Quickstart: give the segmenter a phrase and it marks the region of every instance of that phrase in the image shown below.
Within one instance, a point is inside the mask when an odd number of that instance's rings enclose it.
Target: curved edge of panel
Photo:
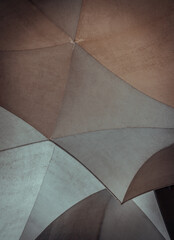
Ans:
[[[56,218],[35,240],[44,240],[48,239],[53,240],[59,239],[60,240],[80,239],[87,240],[94,240],[98,239],[102,240],[106,239],[110,240],[115,239],[121,240],[122,239],[141,239],[160,239],[164,239],[157,229],[138,207],[132,201],[123,205],[120,204],[116,199],[112,197],[106,189],[103,190],[89,196],[76,204],[63,213],[60,217]]]
[[[131,199],[149,191],[159,189],[164,187],[169,186],[174,184],[174,160],[173,162],[174,156],[174,144],[172,144],[172,145],[168,147],[163,149],[156,153],[147,160],[138,171],[131,182],[123,200],[123,203]]]

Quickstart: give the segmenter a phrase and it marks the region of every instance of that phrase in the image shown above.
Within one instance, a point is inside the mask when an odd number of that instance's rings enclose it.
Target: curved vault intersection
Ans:
[[[0,2],[0,77],[1,84],[0,93],[0,127],[1,131],[0,150],[0,189],[1,203],[0,238],[17,240],[48,239],[69,239],[71,235],[80,239],[129,239],[139,239],[141,235],[146,239],[170,239],[173,233],[169,232],[169,236],[156,199],[153,190],[174,185],[174,153],[173,149],[174,139],[174,101],[173,94],[174,86],[172,78],[173,68],[172,53],[173,45],[172,1],[138,1],[90,0],[76,1],[7,0]]]

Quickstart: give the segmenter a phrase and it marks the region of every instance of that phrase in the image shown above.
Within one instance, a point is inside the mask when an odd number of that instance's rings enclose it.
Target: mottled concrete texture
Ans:
[[[27,146],[1,152],[0,153],[0,239],[7,240],[19,240],[21,234],[24,228],[33,206],[40,188],[50,160],[52,155],[53,148],[53,144],[49,142],[40,143],[32,144]]]
[[[174,85],[173,76],[174,60],[173,56],[174,46],[174,15],[173,10],[174,4],[174,0],[153,0],[149,1],[143,0],[106,0],[84,0],[82,6],[76,41],[81,46],[110,70],[139,90],[156,99],[162,102],[170,105],[174,107]]]
[[[132,128],[125,129],[121,129],[95,132],[71,136],[55,140],[57,144],[62,147],[74,156],[98,177],[116,196],[121,202],[123,201],[127,191],[135,175],[152,155],[164,148],[171,145],[174,141],[174,129]],[[153,172],[149,173],[150,170],[146,171],[142,177],[140,184],[142,184],[140,188],[137,188],[134,193],[133,197],[143,193],[141,188],[142,187],[148,191],[165,186],[162,184],[170,184],[174,181],[173,170],[173,158],[170,159],[161,157],[161,161],[155,161],[154,168],[157,174],[153,176]],[[170,168],[166,167],[161,169],[161,166],[165,166],[165,162],[169,160]],[[146,179],[152,179],[152,181],[147,182],[150,184],[146,186]],[[153,182],[153,177],[158,179],[158,181]],[[162,180],[159,176],[163,176]]]
[[[32,143],[46,140],[46,138],[35,129],[19,118],[13,114],[4,109],[5,108],[0,107],[0,150],[3,150],[15,147]]]
[[[36,201],[31,213],[20,240],[34,240],[48,225],[65,211],[84,198],[104,188],[97,179],[72,157],[59,148],[55,147],[54,153],[39,193]]]
[[[41,235],[36,240],[48,240],[46,239],[55,240],[99,240],[116,240],[114,239],[123,240],[132,239],[153,240],[160,240],[164,239],[163,237],[149,220],[137,206],[131,201],[123,205],[120,205],[119,201],[114,198],[105,190],[103,190],[91,196],[80,202],[74,206],[57,219],[45,229]]]

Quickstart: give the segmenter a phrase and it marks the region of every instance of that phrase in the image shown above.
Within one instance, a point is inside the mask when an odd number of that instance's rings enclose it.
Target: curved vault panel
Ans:
[[[110,70],[136,88],[155,99],[174,107],[174,88],[173,75],[174,61],[173,56],[174,44],[174,33],[173,29],[174,25],[173,10],[174,4],[173,0],[154,0],[150,1],[142,0],[141,1],[135,0],[131,1],[127,0],[84,0],[82,6],[79,24],[75,41]]]
[[[74,156],[105,184],[106,187],[122,202],[129,187],[134,177],[138,171],[151,156],[162,149],[174,143],[174,129],[132,128],[128,128],[126,129],[121,129],[95,132],[66,137],[54,140],[57,144]],[[163,164],[167,160],[172,168],[168,173],[163,172],[165,183],[173,182],[173,174],[170,174],[173,168],[172,155],[170,159],[162,158],[154,167],[156,174],[159,180],[158,172],[159,174],[164,170],[160,168]],[[157,188],[164,187],[162,179],[154,187]],[[153,189],[153,182],[149,189],[145,186],[142,188],[149,191]],[[141,189],[137,188],[137,191],[134,197],[142,193]],[[166,171],[169,170],[166,165]],[[146,184],[145,179],[144,182]]]
[[[39,0],[34,0],[31,2],[35,3],[38,8],[52,21],[59,27],[64,30],[67,34],[71,36],[72,39],[76,38],[75,37],[76,31],[80,13],[81,5],[82,0],[74,0],[76,1],[68,0],[45,0],[47,1]]]
[[[172,0],[162,1],[124,1],[84,0],[81,8],[81,0],[73,1],[67,0],[63,1],[55,0],[46,1],[8,0],[0,2],[0,29],[1,33],[0,42],[0,67],[1,77],[0,100],[1,105],[33,126],[46,136],[55,138],[55,142],[67,150],[73,155],[96,176],[122,201],[126,200],[150,190],[173,182],[173,164],[172,160],[173,152],[173,147],[162,149],[174,143],[174,121],[174,109],[153,99],[154,98],[169,105],[174,106],[172,73],[173,69],[172,55],[173,45],[172,16]],[[0,238],[6,240],[13,239],[34,240],[53,220],[82,199],[104,188],[95,177],[72,157],[48,141],[33,128],[1,107],[0,112],[1,116],[0,123],[2,136],[0,158],[0,185],[1,207]],[[155,205],[154,198],[146,194],[133,200],[142,210],[138,209],[135,204],[131,201],[121,205],[104,191],[95,195],[110,199],[106,208],[101,208],[102,200],[93,204],[99,206],[98,218],[93,227],[94,239],[101,224],[102,215],[104,215],[102,231],[99,231],[101,239],[111,239],[118,234],[124,238],[128,232],[139,240],[141,231],[146,239],[164,239],[141,211],[143,211],[166,239],[169,239],[158,213],[154,213]],[[50,225],[54,229],[54,223],[65,217],[72,211],[79,211],[81,204],[86,206],[85,211],[81,211],[82,216],[87,212],[90,221],[86,220],[88,224],[94,221],[92,207],[89,211],[86,201],[75,206]],[[147,172],[153,168],[155,172],[147,179]],[[112,232],[116,221],[119,231]],[[71,231],[72,223],[69,218],[68,231]],[[76,34],[76,45],[68,35],[74,39]],[[138,227],[141,222],[143,227],[135,228],[134,222]],[[76,29],[81,11],[77,35]],[[118,74],[124,81],[113,75]],[[129,85],[131,85],[144,93],[139,92]],[[124,128],[126,129],[109,130],[109,129]],[[136,217],[131,223],[132,215]],[[122,224],[118,219],[123,219]],[[125,226],[129,231],[125,232]],[[105,129],[109,131],[100,131]]]
[[[87,170],[79,163],[73,158],[61,149],[56,146],[53,153],[48,169],[43,181],[41,188],[29,217],[27,223],[21,236],[20,240],[33,240],[55,219],[65,211],[79,201],[88,196],[104,188],[102,184]]]
[[[70,42],[70,37],[66,34],[59,28],[57,27],[35,7],[29,1],[25,0],[8,0],[4,1],[0,1],[0,14],[1,18],[0,23],[0,30],[1,34],[0,39],[0,50],[8,51],[11,50],[19,50],[34,49],[48,47],[58,45],[65,43]]]
[[[86,132],[107,129],[130,127],[149,127],[172,128],[174,127],[174,109],[158,102],[139,92],[118,78],[99,63],[82,49],[78,46],[75,46],[73,53],[69,78],[67,84],[61,109],[58,116],[56,128],[53,134],[53,138],[76,134]]]
[[[118,200],[113,197],[105,190],[96,193],[75,205],[58,218],[45,229],[37,239],[38,240],[44,240],[48,239],[53,240],[68,240],[72,239],[85,240],[106,240],[106,239],[110,240],[119,239],[117,240],[128,239],[140,239],[144,240],[149,239],[164,239],[163,237],[149,220],[135,204],[131,201],[123,205],[120,204]]]
[[[150,192],[143,194],[133,199],[133,200],[136,204],[146,215],[155,226],[162,235],[163,235],[166,240],[170,240],[170,238],[165,225],[164,222],[163,218],[160,211],[157,201],[155,196],[154,191],[150,191]]]
[[[23,145],[30,144],[34,142],[37,142],[46,140],[46,138],[42,135],[35,129],[22,120],[6,110],[4,108],[0,107],[0,132],[1,136],[0,141],[0,151],[3,150]]]
[[[52,153],[54,145],[48,141],[46,142],[38,143],[16,148],[6,151],[0,152],[0,211],[1,215],[0,220],[0,239],[7,240],[11,239],[15,240],[19,240],[21,234],[24,228],[37,196],[49,163]]]
[[[172,185],[174,185],[174,145],[171,146],[166,148],[158,152],[146,161],[138,171],[134,177],[126,193],[123,201],[126,201],[136,196],[138,191],[138,194],[141,194],[150,190],[158,189],[160,185],[160,188]]]
[[[60,107],[66,84],[72,51],[73,49],[73,44],[68,43],[54,47],[27,51],[0,52],[0,65],[1,79],[0,102],[3,107],[15,114],[33,126],[46,136],[50,137],[56,125],[57,117]]]

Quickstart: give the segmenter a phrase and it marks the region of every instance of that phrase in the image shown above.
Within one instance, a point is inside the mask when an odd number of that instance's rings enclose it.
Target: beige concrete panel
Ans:
[[[139,92],[118,78],[99,63],[82,49],[80,47],[76,46],[73,54],[69,80],[68,81],[62,106],[57,123],[57,127],[53,135],[53,138],[76,134],[86,132],[107,129],[130,127],[149,127],[172,128],[174,127],[174,109],[158,102]]]
[[[50,20],[54,22],[57,26],[62,28],[67,34],[71,36],[72,40],[73,39],[75,38],[76,30],[79,18],[80,13],[81,5],[82,0],[74,0],[76,1],[68,0],[33,0],[33,1],[36,5],[45,15],[49,17]]]
[[[36,130],[21,119],[4,109],[5,108],[0,107],[0,150],[2,150],[15,147],[32,143],[46,140],[47,139]]]
[[[133,198],[133,197],[137,196],[137,191],[140,195],[141,194],[150,190],[152,190],[165,187],[167,186],[174,185],[174,145],[171,145],[171,146],[164,149],[156,153],[152,156],[143,164],[134,177],[128,189],[124,198],[124,201],[126,201]]]
[[[35,201],[44,177],[45,173],[52,155],[54,145],[49,142],[44,142],[42,143],[38,143],[1,152],[0,155],[0,239],[7,240],[18,240],[23,230],[31,211]]]
[[[0,40],[0,50],[17,50],[32,49],[41,48],[58,45],[63,43],[70,42],[70,39],[68,35],[64,33],[61,29],[57,27],[50,21],[38,10],[29,1],[25,0],[19,0],[15,1],[11,0],[4,1],[0,1],[0,33],[1,31]]]
[[[169,105],[174,107],[174,84],[173,77],[174,59],[173,55],[174,47],[174,16],[173,12],[174,2],[171,0],[154,0],[150,1],[142,0],[143,1],[135,0],[130,1],[128,0],[84,0],[82,7],[76,42],[86,50],[99,61],[110,70],[136,88],[149,96]]]
[[[125,128],[127,129],[122,129],[102,131],[88,133],[56,139],[55,142],[74,156],[91,171],[94,175],[98,177],[113,194],[122,202],[128,189],[130,184],[138,171],[149,158],[157,152],[170,145],[174,142],[174,129],[164,129],[142,128]],[[159,184],[154,186],[159,188],[163,186],[163,177],[160,180],[160,177],[152,171],[150,176],[150,172],[142,178],[153,178],[157,177]],[[146,188],[147,192],[153,189],[153,182],[150,181],[150,189],[148,189],[149,185],[147,186],[142,184],[140,188],[137,188],[137,193],[131,197],[134,197],[143,193],[141,187]],[[164,172],[162,176],[167,175],[165,171],[168,167],[164,167]],[[172,181],[172,175],[169,175],[169,181]],[[154,171],[159,171],[160,168],[156,170],[154,166]],[[164,158],[163,162],[165,162]]]
[[[136,204],[146,215],[151,221],[162,235],[163,235],[166,240],[170,240],[170,238],[163,220],[158,204],[153,191],[146,193],[133,199],[133,200]]]
[[[138,207],[132,201],[123,205],[120,205],[119,201],[113,197],[105,190],[98,192],[80,202],[67,211],[48,226],[41,234],[36,240],[44,240],[48,239],[53,240],[69,240],[73,239],[84,240],[123,240],[132,239],[130,240],[164,239],[154,226]]]
[[[55,147],[54,153],[39,193],[36,201],[31,213],[20,240],[33,240],[53,221],[65,211],[81,200],[94,193],[103,189],[104,188],[102,184],[86,169],[77,161],[72,157],[61,149],[57,147]]]
[[[0,53],[0,67],[1,77],[0,82],[1,86],[0,91],[0,104],[5,108],[24,120],[45,135],[49,137],[51,135],[56,123],[57,118],[67,80],[73,46],[73,44],[68,43],[63,45],[39,50],[25,51],[3,52]]]

